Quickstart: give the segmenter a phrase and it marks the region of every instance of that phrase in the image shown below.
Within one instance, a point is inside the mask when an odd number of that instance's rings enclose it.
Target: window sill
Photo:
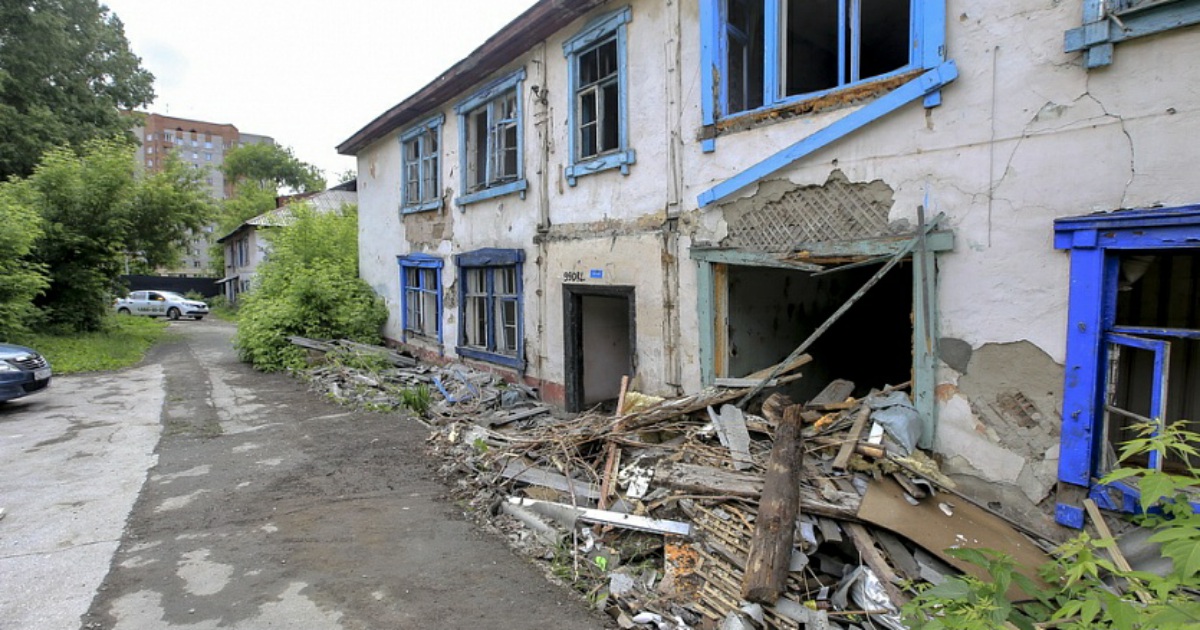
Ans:
[[[401,207],[401,214],[412,214],[434,210],[440,209],[442,206],[442,202],[441,198],[436,200],[427,202],[417,205]]]
[[[522,200],[528,187],[526,179],[519,180],[496,186],[458,197],[455,200],[456,205],[463,206],[493,198],[519,192],[521,192]]]
[[[635,163],[636,159],[635,150],[627,149],[589,159],[569,165],[565,173],[569,186],[575,186],[577,178],[616,168],[620,168],[623,175],[629,175],[629,166]]]
[[[498,354],[477,348],[465,347],[460,346],[456,348],[456,352],[459,356],[501,365],[520,370],[524,370],[525,366],[524,361],[516,357]]]
[[[703,139],[709,139],[725,133],[734,133],[791,119],[799,116],[833,110],[861,103],[887,93],[921,75],[922,69],[908,67],[892,73],[853,84],[797,97],[765,107],[726,115],[719,119]]]

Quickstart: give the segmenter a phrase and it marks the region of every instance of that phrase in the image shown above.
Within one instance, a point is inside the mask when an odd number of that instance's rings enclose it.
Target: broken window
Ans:
[[[440,274],[442,266],[442,259],[420,254],[415,254],[407,256],[400,257],[402,326],[406,340],[409,334],[420,336],[441,341],[441,287]]]
[[[459,118],[461,145],[462,195],[456,199],[456,203],[463,205],[485,199],[526,189],[522,157],[523,132],[521,126],[522,113],[521,88],[525,73],[523,68],[489,84],[458,104],[456,108]]]
[[[1200,225],[1200,207],[1115,212],[1099,216],[1057,219],[1055,247],[1071,251],[1071,267],[1066,376],[1064,382],[1063,423],[1059,473],[1060,486],[1056,518],[1060,523],[1077,527],[1083,524],[1082,496],[1090,496],[1104,509],[1136,510],[1139,489],[1122,482],[1100,487],[1095,481],[1117,466],[1142,466],[1176,471],[1199,464],[1165,453],[1152,453],[1141,460],[1117,462],[1120,445],[1136,435],[1129,430],[1135,425],[1163,426],[1186,420],[1185,428],[1196,431],[1200,410],[1200,243],[1195,236]]]
[[[1194,250],[1168,253],[1130,252],[1116,256],[1119,271],[1115,323],[1107,334],[1108,368],[1104,405],[1106,432],[1110,444],[1117,445],[1135,436],[1129,429],[1136,424],[1162,424],[1184,419],[1200,419],[1200,291],[1195,290],[1200,276],[1200,255]],[[1172,460],[1162,453],[1153,453],[1136,464],[1180,473],[1199,462]],[[1101,469],[1106,470],[1116,465],[1109,451]]]
[[[909,66],[912,16],[910,0],[724,0],[721,25],[723,58],[722,114],[731,114],[784,103],[790,99],[841,87],[888,74]]]
[[[458,256],[457,261],[460,268],[461,298],[459,354],[515,367],[522,366],[522,351],[521,274],[523,251],[487,249]]]
[[[433,209],[441,206],[441,196],[439,190],[439,144],[440,130],[443,117],[439,115],[415,126],[402,134],[400,139],[402,150],[402,180],[401,185],[402,211],[407,213]]]
[[[571,102],[568,114],[570,130],[570,163],[566,173],[569,185],[574,185],[578,176],[618,167],[626,174],[635,154],[629,149],[626,115],[626,24],[631,18],[631,9],[625,8],[596,18],[563,46],[568,61]]]

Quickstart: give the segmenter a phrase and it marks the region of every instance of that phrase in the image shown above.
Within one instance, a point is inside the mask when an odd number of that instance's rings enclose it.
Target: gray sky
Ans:
[[[355,168],[354,158],[337,155],[334,147],[390,107],[401,101],[483,43],[485,39],[534,3],[529,0],[99,0],[122,20],[132,49],[155,76],[156,100],[149,111],[173,116],[236,125],[241,132],[271,136],[282,146],[291,147],[299,159],[322,168],[331,186],[342,172]]]

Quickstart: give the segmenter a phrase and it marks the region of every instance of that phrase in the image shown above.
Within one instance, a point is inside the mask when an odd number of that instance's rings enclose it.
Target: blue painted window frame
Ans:
[[[455,110],[458,116],[460,182],[463,193],[454,202],[461,207],[483,200],[519,192],[523,198],[528,186],[524,169],[524,102],[522,96],[522,88],[526,73],[523,68],[493,81],[456,105]],[[510,92],[514,93],[516,102],[516,130],[517,172],[515,180],[487,185],[477,191],[469,193],[468,166],[470,149],[468,145],[468,127],[470,115],[483,108],[488,108],[489,132],[495,122],[493,118],[495,101]],[[485,182],[491,181],[492,160],[488,159],[488,172],[484,177]]]
[[[486,248],[454,256],[458,270],[459,328],[459,342],[455,350],[460,356],[494,363],[521,370],[525,369],[523,311],[524,306],[522,273],[525,254],[521,249]],[[467,338],[468,312],[468,271],[481,270],[484,276],[485,343],[477,345],[464,345],[461,341]],[[500,353],[496,346],[496,314],[499,301],[515,300],[516,346],[513,355]],[[495,274],[497,270],[512,270],[515,275],[515,292],[511,294],[501,294],[497,292]]]
[[[443,343],[443,328],[442,323],[443,301],[441,271],[444,265],[442,258],[425,254],[415,253],[396,257],[399,268],[400,294],[400,307],[402,340],[407,342],[412,334],[423,339],[430,338],[416,329],[409,321],[409,302],[410,294],[432,294],[436,296],[436,312],[432,315],[436,328],[436,339],[440,348]],[[434,286],[425,286],[425,274],[418,274],[419,287],[408,286],[408,269],[433,270]]]
[[[570,186],[575,186],[579,177],[612,169],[619,168],[623,174],[628,175],[630,167],[636,160],[636,152],[630,148],[628,128],[628,89],[627,24],[632,20],[632,9],[627,6],[594,18],[563,45],[564,54],[567,59],[569,93],[568,120],[568,165],[564,173]],[[617,76],[616,81],[618,93],[617,132],[618,139],[616,148],[593,156],[581,156],[579,136],[581,116],[579,110],[580,77],[578,67],[581,56],[611,41],[615,41],[617,60]]]
[[[919,69],[931,70],[945,63],[945,0],[910,0],[910,18],[909,31],[910,43],[908,64],[897,70],[816,92],[789,96],[778,96],[780,66],[776,55],[779,45],[778,29],[772,27],[780,18],[780,0],[764,0],[764,29],[766,51],[764,55],[764,104],[760,108],[728,113],[729,102],[727,88],[721,77],[728,77],[726,65],[728,59],[726,33],[728,27],[725,10],[728,0],[699,0],[701,40],[702,121],[706,125],[711,125],[722,119],[731,119],[783,107],[864,84],[882,80]],[[926,94],[925,105],[930,108],[940,104],[940,92]],[[844,0],[855,4],[859,0]]]
[[[1176,0],[1169,2],[1142,2],[1126,0],[1083,0],[1083,15],[1082,26],[1067,31],[1064,36],[1064,52],[1083,52],[1085,67],[1089,69],[1109,65],[1113,62],[1114,44],[1124,41],[1155,34],[1200,23],[1200,0]]]
[[[407,214],[438,209],[442,207],[442,197],[440,191],[441,158],[439,149],[442,145],[441,132],[444,121],[444,114],[439,113],[425,119],[402,132],[399,137],[401,157],[401,213]],[[411,164],[407,148],[410,143],[416,143],[418,150],[418,157],[415,165],[418,171],[418,184],[421,188],[418,194],[418,203],[408,203],[409,193],[408,169]],[[432,181],[432,190],[426,190],[426,181]],[[437,146],[431,147],[427,146],[430,140]],[[431,175],[426,170],[433,170]]]
[[[1138,508],[1138,492],[1125,484],[1099,485],[1094,482],[1101,475],[1100,464],[1106,438],[1103,429],[1108,344],[1116,334],[1140,332],[1116,326],[1116,300],[1120,274],[1118,254],[1122,251],[1188,249],[1200,249],[1200,205],[1164,209],[1121,211],[1108,214],[1066,218],[1055,220],[1054,248],[1070,251],[1070,276],[1061,440],[1058,478],[1060,483],[1083,489],[1101,508],[1131,512]],[[1058,501],[1055,512],[1056,522],[1081,529],[1085,519],[1085,510],[1080,506]]]

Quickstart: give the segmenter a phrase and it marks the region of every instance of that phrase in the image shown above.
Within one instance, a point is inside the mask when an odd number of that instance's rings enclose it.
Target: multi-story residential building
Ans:
[[[154,113],[143,114],[143,125],[132,130],[140,143],[136,156],[137,163],[149,172],[162,170],[164,156],[171,151],[192,168],[204,169],[206,181],[214,198],[220,200],[232,196],[232,182],[226,181],[220,167],[227,152],[243,144],[274,143],[273,139],[266,136],[241,133],[234,125],[213,123],[166,116]],[[209,274],[209,251],[212,227],[195,236],[184,253],[180,266],[174,269],[159,270],[163,275],[204,276]]]
[[[543,397],[578,410],[616,396],[621,375],[632,375],[637,389],[662,396],[696,391],[720,377],[746,376],[803,348],[814,357],[792,394],[803,401],[835,377],[854,380],[857,392],[907,382],[923,427],[920,441],[969,492],[1028,522],[1082,524],[1081,500],[1089,494],[1109,508],[1127,507],[1136,489],[1096,485],[1126,427],[1140,417],[1168,421],[1200,415],[1200,199],[1193,166],[1200,116],[1200,2],[909,0],[701,0],[697,2],[542,0],[422,89],[368,123],[338,147],[358,159],[362,274],[392,307],[386,336],[432,359],[470,361],[540,387]],[[1180,465],[1163,456],[1147,465]]]

